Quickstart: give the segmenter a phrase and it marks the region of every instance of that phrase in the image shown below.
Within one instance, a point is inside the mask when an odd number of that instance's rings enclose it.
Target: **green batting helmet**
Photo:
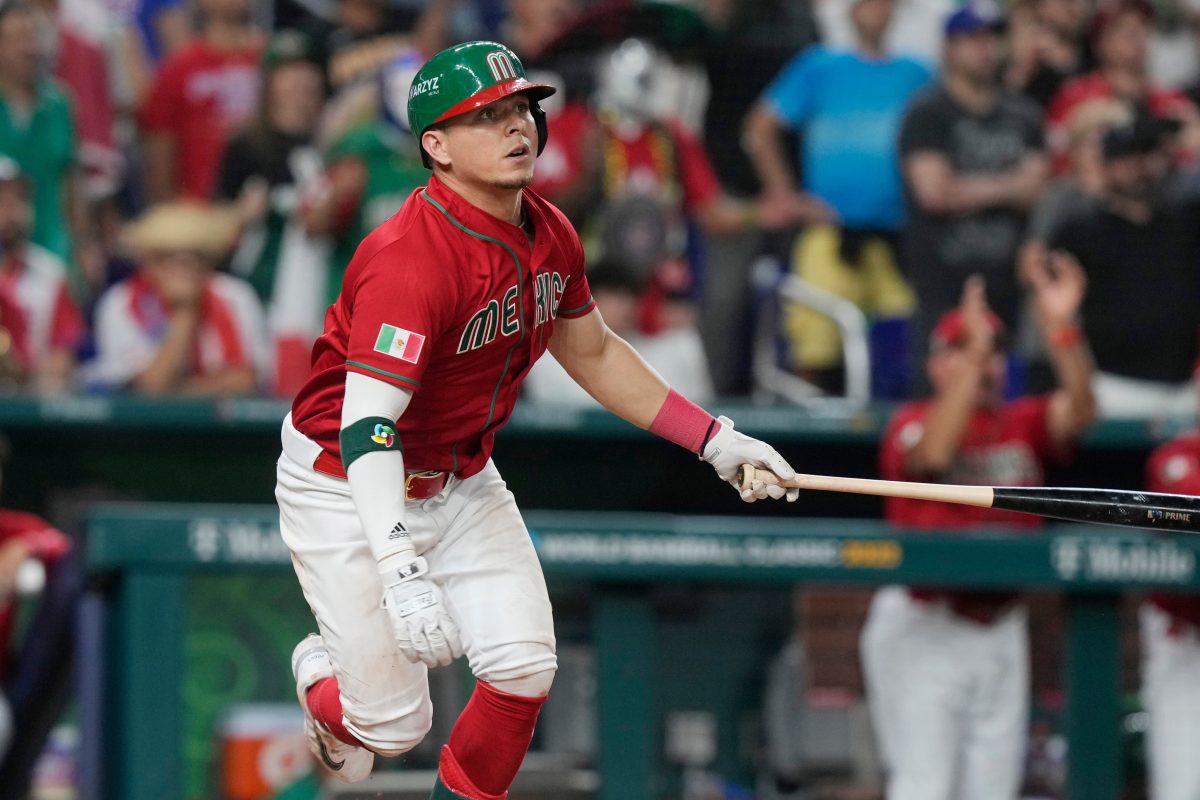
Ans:
[[[460,44],[443,50],[423,65],[414,78],[408,95],[408,116],[411,129],[418,139],[418,146],[424,132],[437,123],[478,108],[512,94],[522,92],[528,95],[538,134],[538,156],[542,152],[548,135],[545,114],[537,102],[557,91],[553,87],[528,81],[522,64],[516,54],[503,44],[487,41],[477,41]],[[428,156],[421,146],[422,160],[426,167],[432,166]]]

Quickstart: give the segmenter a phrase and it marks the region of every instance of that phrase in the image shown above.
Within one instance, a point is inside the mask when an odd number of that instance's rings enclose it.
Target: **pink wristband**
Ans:
[[[713,417],[697,405],[672,389],[667,396],[650,426],[649,431],[694,453],[699,454],[720,425]]]

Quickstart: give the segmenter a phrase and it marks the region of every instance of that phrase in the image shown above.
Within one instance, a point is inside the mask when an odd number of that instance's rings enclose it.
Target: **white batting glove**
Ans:
[[[427,577],[428,567],[425,558],[408,553],[391,556],[379,563],[385,586],[383,604],[389,615],[399,649],[413,663],[421,662],[431,667],[448,665],[463,652],[460,631],[446,609],[441,588]]]
[[[769,498],[774,499],[786,498],[788,502],[794,502],[799,496],[799,488],[787,488],[755,479],[749,488],[743,489],[737,481],[738,469],[744,464],[768,470],[784,481],[795,477],[795,472],[783,457],[773,448],[764,442],[745,435],[735,430],[733,421],[723,415],[717,420],[721,428],[709,441],[701,453],[701,458],[712,465],[721,479],[731,484],[738,490],[743,501],[748,502]]]

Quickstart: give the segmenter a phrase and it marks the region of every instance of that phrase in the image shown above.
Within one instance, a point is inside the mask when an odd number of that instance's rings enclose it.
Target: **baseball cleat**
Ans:
[[[310,751],[338,780],[348,783],[357,783],[367,779],[372,771],[374,754],[364,748],[342,742],[311,714],[307,701],[307,691],[316,682],[325,678],[333,677],[331,662],[322,638],[319,634],[310,634],[297,645],[292,656],[292,669],[296,682],[298,699],[305,716],[305,731]]]

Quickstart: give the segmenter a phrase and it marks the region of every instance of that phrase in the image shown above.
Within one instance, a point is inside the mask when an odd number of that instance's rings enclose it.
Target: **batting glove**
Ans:
[[[400,554],[384,559],[380,564],[385,587],[383,604],[389,615],[399,649],[413,663],[421,662],[431,667],[448,665],[464,652],[458,627],[447,611],[441,588],[427,577],[428,565],[423,557]]]
[[[799,494],[799,488],[788,488],[756,479],[749,488],[743,489],[737,481],[738,470],[744,464],[768,470],[784,481],[795,477],[795,472],[781,455],[769,445],[735,430],[733,421],[722,415],[717,421],[721,427],[703,448],[701,458],[712,465],[721,479],[731,484],[738,490],[743,501],[750,502],[766,498],[777,499],[785,497],[788,502],[794,502]]]

